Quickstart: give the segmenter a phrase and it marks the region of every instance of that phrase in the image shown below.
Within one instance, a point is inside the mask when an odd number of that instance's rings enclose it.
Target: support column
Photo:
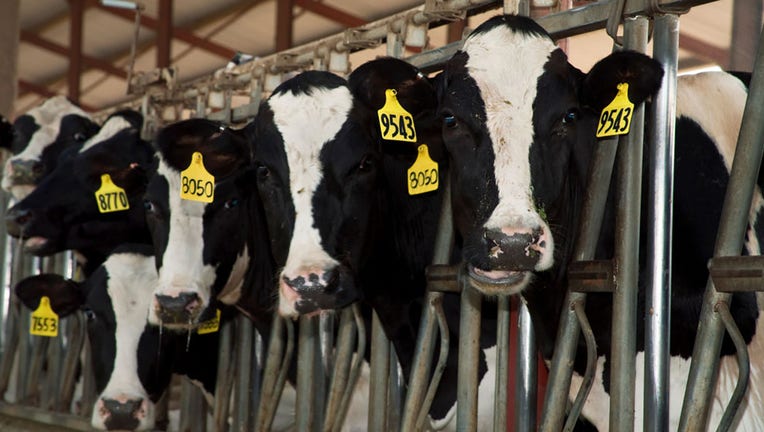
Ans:
[[[156,51],[157,57],[156,64],[157,68],[170,67],[173,21],[173,0],[160,0],[158,6],[158,21],[157,34]]]
[[[80,94],[80,81],[82,69],[82,52],[84,4],[84,0],[69,0],[70,8],[70,47],[68,78],[68,97],[75,103],[79,104]]]
[[[761,1],[742,0],[735,0],[733,4],[733,12],[732,31],[730,47],[730,58],[728,66],[730,70],[747,71],[752,71],[762,24],[762,7],[763,5]]]
[[[293,12],[294,0],[277,0],[276,29],[275,51],[283,51],[293,46]]]
[[[0,17],[0,50],[6,60],[0,63],[0,114],[9,117],[12,115],[14,101],[16,97],[17,67],[18,48],[20,31],[20,19],[19,14],[20,0],[4,0],[2,19]]]

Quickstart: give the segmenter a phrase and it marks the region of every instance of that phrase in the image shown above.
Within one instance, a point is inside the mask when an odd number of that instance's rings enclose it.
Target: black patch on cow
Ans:
[[[544,28],[534,21],[523,16],[511,15],[498,15],[486,21],[473,30],[469,37],[473,37],[488,32],[493,29],[500,26],[505,26],[518,33],[522,33],[530,35],[551,38]]]
[[[304,94],[308,95],[312,95],[314,89],[332,89],[342,87],[346,85],[346,81],[340,77],[336,75],[321,71],[306,71],[282,83],[274,90],[273,95],[277,95],[290,92],[294,95]]]
[[[163,176],[155,175],[150,181],[145,196],[144,207],[147,223],[155,250],[155,260],[157,268],[161,268],[163,263],[163,256],[169,240],[169,230],[166,226],[170,218],[169,201],[169,185],[167,180]]]
[[[13,150],[12,149],[14,136],[14,130],[13,126],[5,117],[0,115],[0,148],[4,148],[9,151]]]
[[[30,115],[25,114],[17,117],[13,124],[13,138],[11,148],[12,154],[19,154],[25,149],[35,132],[39,130],[41,125],[37,124],[34,118]]]

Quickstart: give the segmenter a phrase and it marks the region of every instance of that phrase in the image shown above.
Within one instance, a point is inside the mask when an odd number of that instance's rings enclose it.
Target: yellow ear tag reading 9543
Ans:
[[[421,144],[418,148],[418,155],[416,160],[412,166],[407,170],[408,180],[408,191],[409,195],[415,195],[436,190],[438,189],[439,181],[438,174],[438,163],[434,161],[430,158],[428,148],[426,144]]]
[[[598,129],[596,135],[597,138],[619,135],[624,135],[629,133],[634,106],[628,99],[628,83],[620,83],[616,86],[618,90],[617,94],[611,103],[603,109],[600,116]]]
[[[192,153],[192,159],[188,168],[181,172],[181,180],[180,197],[183,199],[209,203],[213,202],[215,179],[206,169],[203,162],[203,155],[199,152]]]
[[[30,334],[32,335],[48,337],[55,337],[58,335],[59,321],[58,315],[51,309],[49,297],[43,296],[40,300],[39,306],[31,315]]]
[[[416,142],[416,134],[414,120],[410,113],[403,108],[398,101],[396,96],[397,92],[393,89],[388,89],[385,91],[386,99],[385,104],[378,112],[379,124],[383,139],[388,140],[412,142]]]
[[[220,319],[221,313],[219,309],[216,309],[216,314],[215,318],[200,323],[197,328],[197,333],[200,335],[218,332],[220,324]]]
[[[129,209],[129,203],[124,189],[114,184],[109,174],[103,174],[101,177],[101,185],[95,193],[95,197],[97,202],[98,208],[100,213],[104,213],[120,211],[125,211]]]

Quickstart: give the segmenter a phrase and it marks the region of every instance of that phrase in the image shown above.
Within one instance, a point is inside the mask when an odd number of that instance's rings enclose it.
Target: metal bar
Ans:
[[[262,388],[261,403],[258,410],[256,431],[266,431],[270,430],[291,362],[294,348],[294,326],[293,322],[274,315],[267,358],[265,362],[264,376]],[[284,348],[283,328],[287,330],[286,345]]]
[[[355,304],[350,307],[352,311],[357,336],[356,347],[356,351],[351,365],[348,379],[342,397],[339,409],[339,414],[333,428],[338,431],[342,430],[342,426],[344,423],[356,385],[360,376],[365,357],[366,347],[366,330],[363,318],[361,315],[359,305]]]
[[[158,0],[157,36],[156,44],[156,68],[165,68],[170,66],[171,58],[173,19],[173,0]]]
[[[232,388],[234,375],[233,362],[233,339],[234,325],[232,320],[223,323],[220,329],[219,342],[218,366],[215,393],[215,398],[213,410],[214,423],[216,432],[227,432],[228,424],[230,396]]]
[[[62,367],[62,375],[58,389],[58,397],[59,403],[56,409],[60,411],[68,411],[70,405],[74,394],[80,358],[86,338],[86,332],[83,315],[79,312],[74,314],[68,319],[67,333],[67,347]]]
[[[597,355],[595,338],[584,309],[583,303],[575,302],[571,306],[575,314],[585,340],[587,352],[586,363],[586,371],[577,395],[571,408],[563,431],[570,432],[574,430],[577,421],[592,385],[596,368]]]
[[[721,319],[734,344],[738,361],[739,377],[729,403],[725,410],[717,430],[719,432],[725,432],[729,430],[735,418],[735,415],[741,404],[749,385],[750,373],[750,360],[747,345],[734,320],[729,309],[729,305],[725,303],[718,303],[715,307],[715,311],[718,312]]]
[[[496,366],[495,393],[493,424],[494,422],[494,432],[507,432],[508,383],[509,375],[510,328],[511,323],[510,314],[511,297],[507,296],[498,296],[498,303],[497,329],[496,346],[497,357]],[[518,406],[515,412],[520,413]],[[523,395],[523,393],[516,393],[516,395]],[[517,432],[524,429],[517,428]],[[515,405],[520,405],[517,401]]]
[[[591,166],[580,219],[583,223],[577,235],[573,257],[574,262],[591,260],[594,256],[601,226],[617,148],[617,137],[601,141],[596,145]],[[571,365],[574,361],[580,329],[575,313],[570,307],[563,307],[560,320],[542,413],[542,418],[539,430],[547,432],[556,432],[562,429],[572,374]],[[586,293],[568,292],[563,305],[569,305],[579,302],[585,305]]]
[[[243,431],[248,431],[250,428],[250,406],[252,347],[254,329],[250,320],[245,315],[241,314],[236,319],[236,340],[238,344],[235,351],[237,376],[235,382],[235,399],[234,406],[233,421],[231,430],[236,432]]]
[[[393,428],[387,424],[388,402],[388,390],[387,386],[391,368],[390,359],[391,344],[387,339],[376,311],[373,311],[372,320],[372,340],[371,344],[369,406],[368,428],[369,432],[385,432]]]
[[[633,430],[634,422],[636,359],[637,294],[638,290],[641,186],[644,127],[644,105],[635,107],[630,133],[619,141],[618,163],[619,179],[616,192],[615,260],[615,290],[613,294],[612,331],[611,337],[610,378],[610,429],[625,432]],[[648,21],[646,17],[636,17],[625,20],[624,42],[625,47],[642,52],[646,49],[648,33]]]
[[[83,0],[69,0],[70,17],[69,24],[69,49],[68,90],[68,97],[75,103],[79,103],[81,82],[80,84],[82,68],[82,51],[83,31],[84,13]]]
[[[298,357],[296,430],[302,432],[317,431],[322,423],[320,412],[320,399],[319,394],[323,394],[324,390],[322,372],[320,353],[319,322],[317,318],[304,316],[299,318]]]
[[[339,419],[341,401],[349,381],[350,369],[350,365],[353,355],[354,349],[355,329],[352,307],[342,309],[339,326],[339,331],[337,339],[337,350],[332,372],[325,412],[325,419],[323,427],[323,431],[333,431],[341,423]],[[324,337],[325,329],[322,329],[321,336]]]
[[[761,144],[764,137],[764,107],[761,103],[764,97],[764,49],[758,49],[754,70],[749,90],[722,211],[719,231],[717,235],[714,256],[725,256],[738,255],[742,249],[744,235],[748,222],[748,216],[754,189],[764,151]],[[714,310],[714,306],[720,302],[729,302],[731,294],[717,292],[709,278],[704,296],[698,328],[679,427],[684,431],[692,431],[705,430],[710,402],[712,398],[716,382],[720,349],[724,330],[721,320]],[[763,47],[764,33],[760,37],[759,47]]]
[[[655,20],[654,58],[662,64],[664,73],[661,87],[653,99],[650,115],[651,127],[648,184],[647,248],[645,310],[645,340],[644,425],[646,431],[656,432],[668,430],[669,424],[669,377],[670,337],[672,221],[674,141],[675,137],[675,110],[679,28],[677,15],[659,15]]]
[[[189,380],[184,378],[181,382],[181,393],[180,420],[179,431],[184,432],[202,432],[206,430],[206,408],[204,399],[199,388],[192,384]]]
[[[431,306],[433,312],[437,318],[440,340],[440,349],[439,358],[434,370],[416,424],[417,430],[426,430],[425,422],[429,417],[429,410],[435,397],[443,373],[447,364],[448,357],[450,346],[450,335],[442,303],[442,297],[435,297]]]
[[[6,416],[20,418],[40,424],[47,425],[52,425],[62,430],[65,428],[71,430],[86,432],[93,430],[89,420],[70,415],[52,412],[33,407],[30,407],[17,404],[11,404],[0,400],[0,416]]]
[[[477,404],[479,343],[481,327],[481,319],[482,295],[469,283],[469,279],[465,274],[462,278],[461,308],[460,313],[460,332],[458,361],[459,369],[458,373],[457,394],[458,401],[457,410],[457,431],[477,431]]]
[[[516,431],[536,431],[537,399],[537,361],[536,357],[537,351],[531,318],[526,302],[521,298],[518,310],[518,334],[517,363],[515,397],[515,419]],[[506,387],[506,379],[501,387]]]

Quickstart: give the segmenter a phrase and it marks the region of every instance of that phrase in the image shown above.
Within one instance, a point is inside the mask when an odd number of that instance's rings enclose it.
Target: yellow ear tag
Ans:
[[[220,324],[220,319],[221,313],[219,309],[216,309],[216,317],[207,321],[202,322],[198,325],[197,329],[197,333],[200,335],[218,332]]]
[[[619,83],[617,86],[618,92],[612,102],[602,110],[596,135],[597,138],[619,135],[624,135],[629,133],[634,106],[628,99],[628,83]]]
[[[396,95],[397,93],[395,89],[388,89],[385,91],[386,99],[385,105],[378,111],[379,124],[383,139],[390,140],[412,142],[416,142],[416,134],[414,120],[410,113],[403,108],[398,101]]]
[[[124,211],[129,209],[129,203],[124,189],[114,184],[109,174],[103,174],[101,177],[101,185],[95,193],[95,197],[97,202],[98,208],[100,213],[106,213],[120,211]]]
[[[418,148],[418,155],[416,160],[412,166],[407,170],[408,180],[408,191],[409,195],[415,195],[436,190],[438,189],[439,180],[438,173],[438,163],[434,161],[430,158],[428,148],[426,144],[421,144]]]
[[[57,314],[51,309],[49,296],[42,296],[38,308],[31,313],[30,334],[32,335],[50,337],[55,337],[58,335],[59,319]]]
[[[181,172],[181,184],[180,197],[183,199],[211,203],[214,198],[214,191],[215,179],[205,168],[203,162],[203,155],[199,152],[194,152],[192,156],[191,162],[187,169]]]

